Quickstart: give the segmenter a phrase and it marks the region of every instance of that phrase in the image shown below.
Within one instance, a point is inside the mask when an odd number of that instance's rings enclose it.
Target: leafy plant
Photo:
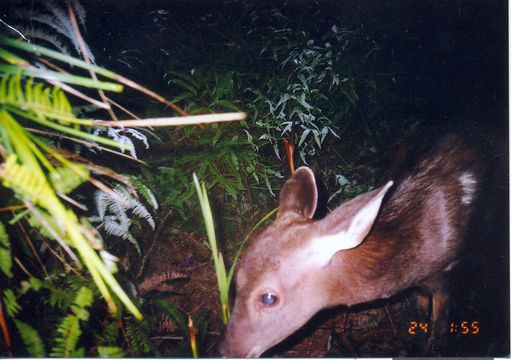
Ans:
[[[71,193],[87,180],[105,192],[109,189],[101,182],[94,178],[93,174],[116,176],[113,172],[103,170],[94,164],[54,147],[52,141],[45,138],[61,134],[74,143],[92,146],[103,151],[113,148],[122,149],[127,147],[117,141],[96,135],[93,130],[99,126],[127,126],[126,121],[110,122],[79,118],[74,113],[64,89],[85,99],[94,100],[70,86],[78,85],[100,90],[120,91],[124,87],[116,82],[96,80],[99,74],[125,83],[158,98],[155,94],[113,73],[91,64],[35,45],[31,45],[5,38],[0,38],[0,155],[4,160],[0,165],[0,179],[4,187],[10,189],[15,203],[8,208],[17,213],[9,224],[23,228],[23,220],[41,231],[37,237],[64,267],[66,272],[71,271],[87,278],[92,277],[100,293],[106,301],[112,314],[116,312],[120,304],[115,301],[112,292],[137,319],[143,316],[113,276],[116,269],[114,257],[105,250],[103,242],[84,217],[80,219],[66,202],[83,209],[83,205],[71,199]],[[39,285],[36,280],[29,283],[22,281],[23,286],[34,289],[38,287],[49,291],[48,300],[58,306],[69,307],[73,313],[61,323],[52,354],[75,355],[84,355],[86,351],[78,347],[79,319],[85,320],[84,307],[80,308],[68,302],[60,303],[61,295],[66,295],[58,287],[48,286],[54,271],[49,274],[27,235],[25,235],[46,278]],[[52,71],[35,67],[30,61],[17,55],[17,51],[62,61],[97,74],[91,78]],[[18,294],[11,290],[3,293],[3,301],[7,306],[7,315],[16,319],[21,308],[16,299],[27,291],[22,288]],[[141,203],[133,198],[126,198],[130,211],[154,226],[154,220]],[[6,231],[1,231],[2,269],[9,276],[11,256]],[[149,203],[156,204],[154,198],[148,189],[132,180],[139,192]],[[24,339],[28,339],[36,328],[19,322],[19,331],[25,331]],[[158,119],[157,125],[180,123],[172,119]],[[140,126],[154,125],[154,120],[135,120]],[[26,347],[35,354],[40,352],[41,348],[34,348],[27,340]],[[184,123],[212,121],[201,117],[200,119],[186,119]],[[65,253],[58,253],[52,248],[58,243]],[[38,79],[48,79],[56,85],[50,85]],[[87,267],[88,273],[82,272],[82,263]],[[67,263],[66,256],[72,259],[72,263]],[[45,238],[53,240],[46,243]]]
[[[69,42],[73,47],[77,54],[81,54],[80,42],[71,20],[67,13],[67,9],[55,1],[52,0],[48,1],[37,1],[35,5],[40,5],[37,11],[29,11],[25,9],[17,9],[14,13],[14,17],[19,19],[21,23],[16,26],[17,29],[31,38],[44,41],[52,45],[62,53],[71,56],[71,52],[68,46]],[[72,0],[72,10],[80,25],[84,27],[86,20],[86,11],[78,0]],[[81,45],[85,47],[88,58],[94,62],[94,57],[92,52],[86,43]],[[31,21],[31,26],[25,26],[22,21],[29,17]]]
[[[182,218],[187,219],[196,207],[194,201],[194,190],[189,181],[192,169],[196,169],[198,176],[216,189],[215,197],[228,199],[225,203],[237,204],[229,209],[241,211],[253,202],[250,191],[256,190],[259,194],[265,188],[274,196],[275,179],[283,178],[280,172],[266,162],[263,156],[257,152],[257,146],[252,140],[249,123],[244,121],[241,128],[237,124],[233,126],[226,125],[203,128],[188,128],[164,140],[164,143],[172,143],[173,155],[160,159],[165,165],[160,167],[160,174],[156,187],[161,188],[165,204],[178,210]],[[165,75],[170,83],[183,90],[173,98],[174,102],[183,103],[189,113],[223,111],[227,110],[238,111],[243,108],[243,82],[237,72],[223,68],[212,68],[196,67],[187,72],[168,71]],[[247,216],[232,211],[236,217],[241,219]],[[169,183],[176,184],[172,187],[165,187]],[[159,134],[163,139],[167,134]]]
[[[164,76],[169,78],[168,83],[179,86],[184,91],[171,100],[175,103],[185,102],[187,111],[191,114],[224,111],[240,111],[239,104],[239,100],[236,100],[236,94],[239,93],[237,78],[234,71],[213,71],[202,68],[191,69],[189,74],[170,70]]]
[[[175,322],[182,335],[183,333],[183,344],[186,344],[189,348],[194,358],[197,358],[199,354],[198,351],[205,338],[208,324],[207,323],[207,312],[201,312],[194,317],[187,315],[168,301],[162,300],[157,300],[155,303],[156,307],[172,318]]]
[[[80,321],[88,322],[89,312],[86,308],[92,306],[93,294],[91,290],[84,286],[79,291],[71,307],[71,313],[64,318],[58,327],[57,332],[59,335],[56,339],[56,343],[49,356],[56,357],[84,357],[84,348],[77,348],[78,340],[81,334]]]
[[[33,357],[45,357],[46,353],[44,343],[41,338],[39,334],[33,327],[26,323],[18,319],[14,319],[14,322],[29,355]]]
[[[23,202],[37,220],[67,252],[73,259],[78,260],[71,247],[78,251],[112,311],[117,308],[108,289],[110,287],[136,316],[142,316],[95,252],[87,238],[87,227],[80,223],[75,213],[66,208],[58,196],[58,183],[62,183],[61,172],[51,162],[49,157],[56,160],[64,168],[82,182],[89,180],[89,170],[69,160],[41,139],[27,131],[20,123],[22,119],[76,136],[112,146],[119,147],[115,141],[98,137],[94,137],[78,128],[83,121],[75,117],[66,97],[59,87],[45,87],[40,83],[35,83],[30,76],[44,76],[44,72],[40,70],[33,70],[29,62],[14,55],[2,48],[0,52],[0,58],[9,63],[16,64],[16,74],[11,76],[12,66],[1,64],[2,80],[0,84],[0,130],[3,150],[6,161],[0,166],[0,178],[4,186],[13,190],[14,194]],[[0,44],[28,49],[8,39],[1,39]],[[71,76],[73,80],[82,79],[91,87],[96,82],[84,78]],[[29,76],[28,80],[22,85],[22,76]],[[119,90],[123,88],[117,85],[112,88]],[[66,187],[69,191],[70,186],[60,186],[60,190]],[[54,223],[53,219],[58,219],[58,226]],[[84,62],[77,62],[82,65],[88,67]],[[29,51],[43,50],[30,48]]]
[[[117,184],[109,193],[101,190],[96,191],[94,197],[98,216],[88,217],[92,223],[99,223],[98,229],[103,230],[106,234],[118,237],[127,240],[133,244],[140,255],[141,252],[140,247],[135,237],[131,234],[130,229],[134,221],[133,218],[139,218],[147,223],[154,231],[155,225],[154,218],[144,205],[133,195],[137,194],[123,185]],[[138,190],[138,194],[142,195],[144,199],[154,210],[158,209],[158,205],[154,196],[151,190],[134,177],[130,176],[128,181]]]
[[[230,315],[229,302],[229,291],[233,276],[235,267],[233,263],[227,274],[222,254],[218,249],[213,218],[205,184],[200,185],[197,177],[194,173],[193,179],[199,199],[206,229],[209,246],[212,253],[215,269],[220,295],[222,314],[222,319],[224,324],[228,323]]]
[[[99,357],[108,358],[123,358],[124,354],[123,350],[119,347],[115,346],[98,346],[98,355]]]
[[[0,268],[7,277],[12,277],[12,265],[11,248],[9,238],[4,225],[1,221],[0,224]]]

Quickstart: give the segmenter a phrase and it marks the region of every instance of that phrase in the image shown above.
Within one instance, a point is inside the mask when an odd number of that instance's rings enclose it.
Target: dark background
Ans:
[[[410,94],[423,100],[422,115],[432,120],[444,121],[455,116],[480,116],[505,126],[508,106],[508,55],[507,2],[494,0],[484,1],[473,0],[461,1],[362,1],[304,1],[272,2],[268,4],[284,3],[295,27],[309,30],[311,34],[323,35],[333,24],[360,27],[380,45],[382,53],[379,64],[382,73],[399,71],[399,79]],[[163,47],[177,57],[183,49],[175,48],[177,37],[188,31],[193,37],[201,23],[201,18],[207,14],[235,21],[240,8],[247,2],[193,1],[129,1],[125,2],[103,1],[90,1],[85,3],[89,10],[88,39],[97,57],[103,62],[116,57],[117,52],[129,48],[147,50],[156,47]]]

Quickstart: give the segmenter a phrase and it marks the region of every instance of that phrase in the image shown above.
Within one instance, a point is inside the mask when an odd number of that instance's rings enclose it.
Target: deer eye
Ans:
[[[276,304],[278,300],[278,297],[274,294],[270,293],[266,293],[261,296],[261,302],[266,306],[272,306]]]

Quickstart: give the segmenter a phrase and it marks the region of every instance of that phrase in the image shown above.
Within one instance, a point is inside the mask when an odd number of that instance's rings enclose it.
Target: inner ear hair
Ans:
[[[285,183],[280,194],[280,199],[278,213],[277,217],[279,218],[289,214],[302,216],[308,219],[312,218],[317,207],[318,195],[314,174],[310,168],[306,167],[300,167],[295,172]]]

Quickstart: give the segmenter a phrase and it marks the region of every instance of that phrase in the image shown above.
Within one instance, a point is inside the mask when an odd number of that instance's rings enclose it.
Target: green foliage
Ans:
[[[283,180],[282,141],[294,134],[301,161],[314,164],[337,190],[329,201],[353,196],[369,188],[378,176],[368,160],[381,152],[398,131],[385,122],[380,127],[376,122],[392,115],[387,105],[393,89],[385,75],[378,74],[374,65],[380,49],[361,28],[343,28],[330,24],[300,25],[309,23],[292,12],[288,3],[254,2],[234,5],[239,9],[234,17],[211,14],[200,18],[194,32],[173,32],[177,43],[185,43],[186,51],[178,58],[166,55],[157,60],[164,69],[165,76],[150,67],[150,75],[167,84],[170,95],[191,114],[242,110],[250,116],[241,124],[198,126],[173,130],[157,130],[151,153],[145,153],[152,170],[142,168],[144,179],[130,178],[131,186],[114,186],[111,193],[98,191],[95,196],[98,217],[90,219],[109,242],[128,240],[141,253],[133,228],[147,224],[154,229],[158,205],[150,188],[157,194],[163,207],[175,209],[184,220],[197,222],[199,208],[191,178],[194,171],[209,187],[201,189],[203,195],[209,193],[219,222],[218,233],[224,235],[228,224],[236,228],[251,226],[260,211],[274,207],[274,196]],[[12,288],[1,292],[7,316],[13,320],[28,353],[32,356],[46,356],[45,348],[51,350],[51,356],[158,356],[163,346],[152,338],[157,321],[148,314],[142,322],[122,313],[113,318],[101,306],[90,308],[92,301],[84,287],[104,297],[112,310],[124,304],[134,314],[139,314],[112,275],[116,260],[105,250],[103,241],[87,221],[62,200],[81,191],[96,169],[63,155],[50,138],[40,136],[41,132],[62,135],[82,142],[74,148],[99,155],[102,146],[119,149],[137,157],[138,142],[147,149],[151,138],[138,130],[94,127],[92,120],[77,116],[71,105],[90,106],[75,101],[63,89],[70,85],[117,91],[122,90],[117,74],[41,46],[1,38],[0,43],[0,146],[3,162],[0,166],[0,177],[16,205],[23,206],[8,224],[30,225],[45,267],[39,272],[29,265],[29,271],[39,277],[29,277],[12,270],[11,242],[22,236],[8,238],[6,229],[0,223],[0,267],[6,276],[13,275]],[[183,338],[176,349],[161,352],[190,355],[193,344],[186,314],[170,303],[156,301],[156,307],[172,318]],[[214,245],[215,263],[222,290],[222,312],[228,313],[227,296],[234,265],[227,274],[218,245]],[[34,53],[49,60],[74,65],[72,73],[62,73],[33,65],[34,61],[25,60]],[[208,324],[205,312],[193,318],[200,346],[206,337]],[[65,20],[48,9],[60,8],[59,4],[43,4],[47,17],[62,29]],[[239,249],[246,239],[239,237],[224,238],[226,250]],[[37,264],[36,258],[24,243],[21,247],[22,262]],[[80,71],[94,71],[107,81],[79,75]],[[142,61],[156,58],[144,50]],[[61,41],[45,36],[60,49]],[[236,264],[239,252],[227,261]],[[117,293],[121,303],[111,297],[110,292]],[[207,228],[214,234],[212,218]],[[19,319],[35,319],[29,325]],[[90,272],[79,268],[82,262]]]
[[[239,104],[239,100],[236,100],[236,94],[240,91],[236,87],[238,83],[237,78],[234,71],[225,71],[219,72],[203,68],[192,69],[189,74],[178,72],[171,70],[167,72],[165,76],[170,79],[167,83],[176,85],[185,91],[171,100],[175,103],[185,101],[187,111],[192,114],[222,112],[227,111],[232,111],[236,112],[240,111]]]
[[[155,304],[158,309],[162,311],[173,319],[183,336],[182,347],[189,350],[185,352],[191,355],[194,351],[194,342],[200,350],[200,348],[206,338],[208,324],[207,319],[208,315],[207,312],[201,312],[191,319],[194,325],[194,336],[195,340],[192,340],[190,333],[189,322],[186,314],[169,302],[164,300],[156,300]],[[179,348],[177,352],[182,354]]]
[[[76,164],[76,168],[72,169],[69,167],[63,166],[57,167],[51,175],[50,181],[57,192],[63,194],[68,194],[79,187],[83,182],[83,178],[75,176],[77,167],[80,173],[85,174],[86,178],[90,177],[89,169],[85,165],[81,164]]]
[[[62,321],[57,330],[59,335],[56,339],[55,344],[49,356],[56,357],[84,357],[84,348],[76,348],[81,332],[80,325],[80,321],[86,322],[89,317],[89,312],[86,308],[92,306],[93,294],[91,290],[84,286],[80,290],[70,308],[71,310],[71,314],[67,315]]]
[[[22,81],[23,71],[17,71],[14,75],[8,72],[4,73],[0,85],[0,103],[12,110],[23,109],[26,113],[27,117],[36,114],[40,117],[47,118],[56,119],[63,122],[75,122],[76,118],[73,113],[70,103],[62,90],[58,87],[45,87],[43,83],[34,83],[34,78],[29,78],[23,86]]]
[[[4,274],[8,277],[12,277],[12,263],[11,248],[8,235],[5,228],[4,224],[0,221],[0,268]]]
[[[164,163],[159,168],[159,176],[150,176],[148,180],[153,183],[152,187],[160,189],[163,205],[175,208],[183,219],[188,219],[197,207],[194,188],[190,181],[192,171],[207,182],[210,189],[214,189],[215,199],[230,204],[227,216],[246,220],[246,214],[253,203],[251,192],[255,190],[258,196],[265,188],[274,196],[275,179],[283,178],[279,170],[269,165],[257,151],[257,145],[253,142],[249,123],[242,122],[242,128],[238,125],[215,125],[183,129],[181,133],[169,135],[160,133],[164,143],[174,144],[172,154],[159,158],[158,163]],[[234,111],[243,110],[244,84],[237,72],[222,68],[198,67],[186,72],[168,71],[165,76],[169,79],[169,83],[183,90],[172,99],[183,103],[188,113]]]
[[[141,315],[101,260],[88,239],[95,237],[78,220],[76,214],[65,206],[58,196],[75,188],[81,183],[89,179],[89,173],[84,167],[69,160],[45,141],[30,133],[23,124],[26,121],[79,138],[88,139],[111,146],[120,147],[115,141],[98,137],[80,129],[85,124],[92,124],[87,120],[80,120],[73,113],[67,97],[58,87],[45,86],[41,83],[34,83],[33,76],[48,78],[51,74],[34,67],[27,61],[13,54],[4,48],[0,48],[0,59],[6,63],[0,63],[0,73],[2,77],[0,84],[0,143],[5,152],[6,161],[0,166],[0,178],[4,187],[11,189],[20,202],[24,203],[30,211],[30,216],[36,217],[41,226],[45,227],[50,238],[55,239],[73,259],[78,259],[71,248],[76,249],[87,267],[111,310],[115,311],[117,307],[112,298],[110,290],[114,292],[134,314]],[[77,65],[92,68],[89,64],[75,59],[71,60],[47,49],[35,46],[27,46],[21,42],[1,38],[0,43],[4,46],[9,46],[31,52],[39,52],[55,58],[67,59]],[[80,76],[72,79],[57,75],[55,79],[92,86],[95,81],[79,81]],[[74,181],[63,180],[62,175],[74,174]],[[55,224],[44,220],[44,216],[59,222]],[[60,164],[56,167],[51,163],[53,159]]]
[[[18,319],[14,319],[14,322],[24,344],[28,353],[32,357],[45,357],[46,353],[44,344],[39,334],[33,327],[26,323]]]
[[[98,355],[99,357],[110,358],[123,358],[124,354],[123,350],[119,347],[115,346],[99,346],[98,349]]]
[[[129,338],[131,351],[134,354],[154,354],[155,352],[154,346],[149,337],[149,323],[145,321],[140,322],[136,321],[128,321],[125,328],[127,337]]]
[[[239,126],[233,125],[212,125],[204,128],[192,128],[183,130],[183,139],[170,154],[161,157],[153,165],[159,165],[157,175],[145,173],[150,187],[158,190],[159,195],[162,200],[162,206],[170,207],[176,209],[183,219],[188,219],[196,214],[197,205],[194,187],[190,180],[194,170],[201,179],[208,183],[209,189],[214,189],[215,199],[226,199],[226,203],[230,204],[235,217],[241,219],[246,218],[246,212],[252,203],[250,191],[256,191],[260,193],[266,190],[272,193],[275,186],[275,179],[283,178],[280,172],[267,165],[264,160],[254,149],[248,140],[239,134]],[[172,143],[177,140],[173,137],[168,142]]]
[[[234,272],[235,264],[232,265],[228,273],[225,266],[222,254],[218,249],[215,230],[214,222],[210,204],[208,198],[206,187],[204,183],[200,184],[196,175],[194,173],[193,178],[194,184],[196,188],[207,234],[208,241],[214,262],[215,272],[219,289],[222,313],[222,321],[226,326],[230,318],[229,299],[229,292]]]
[[[5,305],[6,311],[8,316],[14,318],[19,312],[22,309],[17,300],[16,295],[12,289],[5,289],[3,292],[3,301]]]

